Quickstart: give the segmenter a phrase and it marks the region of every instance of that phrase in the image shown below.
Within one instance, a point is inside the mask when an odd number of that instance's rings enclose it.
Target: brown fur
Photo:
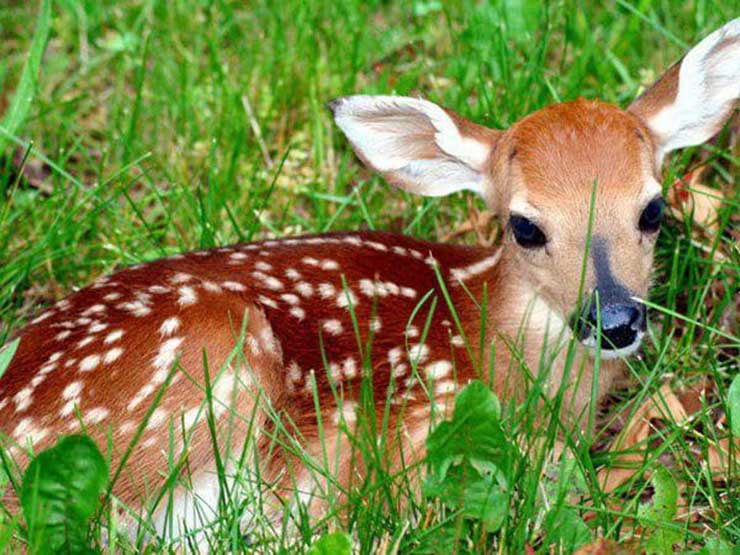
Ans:
[[[447,413],[456,390],[473,378],[485,379],[505,402],[521,400],[544,354],[552,359],[547,393],[566,387],[565,419],[584,428],[594,378],[592,357],[578,345],[575,374],[566,375],[561,347],[570,338],[565,324],[584,293],[594,289],[595,271],[589,259],[581,289],[581,270],[586,248],[592,193],[596,184],[592,235],[603,244],[614,277],[636,296],[647,295],[654,238],[638,231],[639,214],[656,190],[655,160],[658,144],[646,126],[647,118],[676,97],[677,65],[626,112],[610,104],[583,100],[548,107],[526,117],[506,131],[489,130],[447,110],[464,142],[452,137],[456,154],[475,147],[472,165],[460,160],[450,175],[482,175],[482,195],[504,224],[513,210],[528,212],[549,238],[546,247],[527,251],[517,246],[508,232],[499,251],[429,243],[401,235],[357,232],[272,241],[185,254],[123,270],[75,293],[43,314],[22,331],[19,351],[0,382],[0,429],[11,454],[24,463],[26,445],[37,451],[51,445],[59,435],[82,429],[74,408],[101,449],[112,444],[111,461],[115,469],[160,388],[164,393],[150,429],[146,429],[112,492],[127,504],[144,508],[161,485],[186,473],[200,479],[214,469],[213,448],[205,416],[196,420],[194,410],[206,404],[206,365],[214,393],[213,410],[221,450],[232,464],[247,441],[255,438],[262,470],[278,514],[301,489],[322,489],[335,478],[344,488],[363,475],[363,463],[342,436],[363,421],[359,386],[364,378],[371,385],[377,414],[383,415],[386,399],[390,400],[386,456],[393,470],[420,460],[434,404]],[[454,158],[437,141],[440,131],[417,109],[398,102],[388,115],[364,99],[364,125],[403,135],[393,146],[422,161]],[[413,167],[388,170],[387,179],[407,190],[422,192]],[[601,361],[597,402],[621,370],[621,362]],[[302,463],[306,456],[333,461],[328,476],[313,477]],[[168,468],[168,440],[186,467]],[[488,292],[488,314],[479,313],[484,290]],[[175,360],[179,362],[168,386],[164,379]],[[496,349],[493,375],[487,365],[492,347]],[[486,321],[484,342],[478,340],[481,319]],[[320,499],[310,510],[319,512],[327,503]],[[445,301],[445,290],[450,295],[456,316]],[[194,423],[192,430],[182,430],[184,421]],[[125,332],[119,337],[108,337],[115,329]],[[71,384],[82,383],[77,395]]]

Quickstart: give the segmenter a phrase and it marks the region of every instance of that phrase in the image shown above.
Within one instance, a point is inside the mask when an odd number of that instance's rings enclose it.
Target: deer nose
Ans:
[[[589,310],[587,321],[590,328],[596,331],[600,317],[601,339],[601,348],[607,350],[615,350],[630,346],[638,339],[638,334],[644,331],[646,326],[645,309],[644,305],[630,300],[628,303],[610,304],[601,307],[600,314],[594,302]]]

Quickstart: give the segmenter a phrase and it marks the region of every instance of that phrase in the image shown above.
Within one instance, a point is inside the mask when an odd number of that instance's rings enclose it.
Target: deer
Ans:
[[[483,379],[504,403],[517,402],[529,383],[523,367],[537,368],[543,352],[550,353],[546,395],[565,390],[565,419],[581,427],[593,397],[599,403],[625,369],[625,359],[640,349],[648,321],[645,303],[653,272],[653,250],[664,213],[661,167],[667,153],[712,139],[736,109],[740,93],[740,17],[709,34],[626,108],[584,98],[543,107],[503,130],[488,128],[425,99],[399,96],[345,96],[328,103],[333,118],[362,162],[402,191],[436,197],[469,190],[479,195],[505,228],[501,244],[491,247],[444,244],[381,231],[351,231],[272,239],[180,254],[128,267],[100,278],[43,311],[19,332],[20,346],[0,382],[0,429],[6,454],[22,468],[29,454],[51,446],[60,435],[85,431],[108,454],[112,467],[124,465],[109,493],[128,507],[148,507],[156,534],[174,537],[216,515],[219,492],[215,464],[237,473],[241,444],[254,443],[262,478],[270,484],[270,518],[288,518],[293,503],[303,503],[313,516],[327,509],[319,493],[329,482],[315,477],[292,450],[273,447],[280,426],[304,454],[334,461],[332,481],[347,486],[363,468],[348,443],[336,439],[357,424],[363,405],[359,397],[362,384],[371,388],[375,405],[400,432],[384,442],[393,465],[422,460],[434,406],[446,414],[460,388],[473,379]],[[170,496],[152,505],[152,494],[173,476],[167,453],[186,463],[191,477]],[[563,344],[573,345],[582,373],[578,380],[565,372]],[[215,453],[212,437],[229,427],[230,447]],[[136,439],[129,457],[123,452]]]

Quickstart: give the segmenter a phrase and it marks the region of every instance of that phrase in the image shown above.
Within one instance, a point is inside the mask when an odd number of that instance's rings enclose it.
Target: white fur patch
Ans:
[[[688,52],[681,63],[678,90],[675,100],[650,118],[647,123],[660,142],[658,156],[660,161],[665,153],[684,147],[703,143],[719,130],[723,120],[740,97],[740,18],[736,18],[708,36]]]
[[[464,189],[482,193],[484,178],[481,172],[490,154],[490,146],[471,137],[463,136],[450,116],[436,104],[422,99],[396,96],[376,96],[358,95],[339,99],[334,106],[335,121],[355,147],[358,152],[372,167],[381,172],[394,174],[402,178],[416,192],[431,196],[440,196]],[[435,159],[422,158],[417,155],[420,149],[435,149],[440,152]],[[414,131],[423,138],[413,140]],[[417,144],[426,140],[431,144]]]

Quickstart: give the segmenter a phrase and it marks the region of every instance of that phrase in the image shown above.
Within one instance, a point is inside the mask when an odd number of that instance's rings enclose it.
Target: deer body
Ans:
[[[706,140],[719,129],[740,98],[740,20],[733,21],[704,40],[674,69],[625,111],[613,105],[582,100],[541,109],[503,132],[484,128],[427,101],[400,97],[349,97],[332,103],[333,115],[362,160],[400,188],[435,196],[466,188],[478,192],[506,225],[505,241],[495,249],[435,244],[401,235],[375,232],[351,232],[282,239],[183,254],[125,269],[97,281],[43,312],[21,332],[18,352],[0,382],[0,428],[11,455],[22,460],[27,446],[38,452],[62,434],[86,429],[103,449],[109,444],[112,468],[127,462],[112,491],[127,504],[146,507],[161,484],[176,479],[183,469],[167,460],[187,461],[191,483],[181,487],[174,502],[154,504],[159,533],[200,524],[209,514],[195,508],[195,499],[217,500],[213,435],[229,438],[217,447],[230,470],[241,459],[245,442],[253,442],[262,477],[270,486],[276,516],[297,496],[307,502],[314,513],[323,509],[322,491],[332,479],[347,487],[362,471],[362,463],[341,434],[367,413],[361,393],[363,380],[372,393],[370,418],[387,420],[378,438],[396,468],[420,460],[433,414],[447,411],[457,390],[471,379],[484,379],[504,401],[517,402],[545,363],[544,397],[563,389],[565,420],[583,428],[594,389],[597,403],[623,368],[620,358],[636,351],[645,330],[644,298],[650,281],[653,246],[660,218],[658,165],[667,150]],[[274,446],[280,427],[305,455],[330,462],[332,478],[312,475],[295,451]],[[703,109],[694,119],[684,89],[703,92]],[[575,347],[577,375],[567,372],[564,353]],[[597,384],[593,373],[594,355],[602,354]],[[133,443],[133,453],[124,460],[126,447]],[[667,121],[666,110],[679,116]]]

